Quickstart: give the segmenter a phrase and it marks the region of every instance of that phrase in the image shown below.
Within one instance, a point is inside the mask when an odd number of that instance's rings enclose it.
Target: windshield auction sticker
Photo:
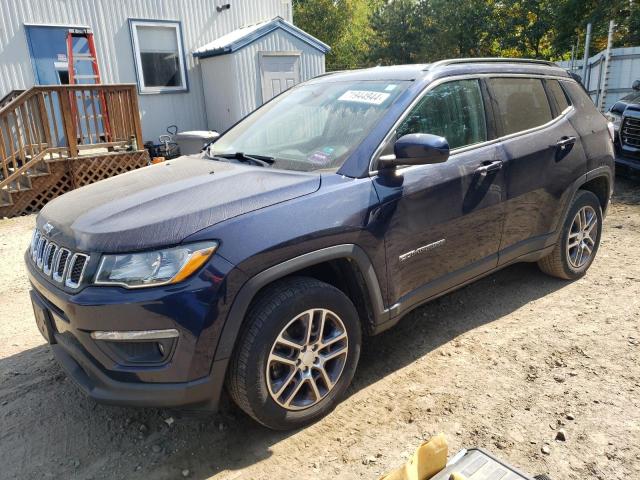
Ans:
[[[390,94],[388,93],[374,91],[348,90],[338,98],[338,101],[352,102],[369,104],[376,105],[380,105],[388,98]]]

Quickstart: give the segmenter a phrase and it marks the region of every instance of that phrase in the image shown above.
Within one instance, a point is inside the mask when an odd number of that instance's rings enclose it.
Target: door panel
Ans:
[[[380,174],[374,180],[374,185],[385,206],[384,210],[388,226],[385,238],[389,275],[393,280],[389,286],[391,304],[400,301],[410,305],[447,288],[448,281],[441,283],[436,281],[448,276],[454,285],[497,266],[497,253],[500,243],[503,213],[503,173],[500,169],[483,175],[476,170],[484,164],[504,159],[499,146],[489,145],[452,156],[446,163],[408,168],[398,171],[396,176]]]
[[[412,167],[379,174],[373,183],[381,199],[388,226],[385,237],[389,278],[394,278],[389,287],[391,303],[399,303],[397,314],[434,295],[487,271],[496,266],[502,228],[504,178],[502,168],[503,154],[500,145],[481,145],[490,138],[491,124],[487,122],[481,85],[477,79],[462,79],[443,83],[426,92],[400,124],[395,133],[394,140],[406,134],[419,133],[435,134],[446,138],[451,148],[456,149],[478,144],[475,148],[453,154],[445,163]],[[383,154],[392,153],[394,141],[390,141]]]
[[[569,120],[576,112],[570,109],[561,115],[556,101],[549,103],[542,81],[538,79],[502,78],[488,81],[497,114],[501,124],[501,134],[513,136],[501,142],[506,157],[504,167],[506,194],[504,229],[502,237],[500,263],[505,263],[524,254],[547,246],[552,233],[557,229],[561,221],[560,217],[572,184],[584,171],[584,153],[579,136],[572,126]],[[521,129],[530,130],[518,134]]]
[[[300,82],[299,63],[300,59],[300,55],[277,55],[262,53],[260,59],[260,64],[262,79],[262,87],[263,103]]]
[[[584,151],[577,133],[566,117],[547,128],[525,135],[513,138],[503,142],[506,158],[505,168],[507,196],[505,221],[502,245],[500,262],[508,261],[519,255],[531,250],[526,242],[553,232],[560,226],[562,210],[571,186],[580,175],[585,173]],[[565,147],[568,151],[562,152],[556,143],[563,138],[576,138],[576,143]]]

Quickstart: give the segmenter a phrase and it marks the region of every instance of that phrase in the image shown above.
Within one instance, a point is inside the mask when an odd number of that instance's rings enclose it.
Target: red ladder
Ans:
[[[95,46],[93,33],[88,29],[69,29],[67,36],[67,52],[68,66],[69,84],[80,84],[76,80],[93,80],[92,84],[100,84],[101,80]],[[106,142],[112,141],[111,133],[106,102],[104,93],[100,92],[99,97],[101,108],[101,114]],[[73,42],[74,38],[85,38],[87,42],[89,53],[85,54],[73,53]],[[76,75],[76,63],[81,61],[91,61],[93,75]],[[81,128],[79,115],[78,115],[75,92],[71,92],[71,103],[74,115],[76,119],[78,127]]]

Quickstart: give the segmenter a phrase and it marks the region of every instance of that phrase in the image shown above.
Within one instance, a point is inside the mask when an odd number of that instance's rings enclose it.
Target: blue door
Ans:
[[[69,83],[69,74],[67,56],[67,35],[70,27],[48,26],[26,26],[27,39],[34,72],[35,83],[39,85],[63,85]],[[73,43],[74,54],[88,54],[88,45],[85,38],[74,38]],[[92,75],[91,62],[81,62],[76,64],[76,75]]]
[[[25,26],[34,73],[35,83],[39,85],[64,85],[69,84],[69,68],[67,50],[67,38],[70,27],[50,26]],[[101,106],[96,96],[85,99],[76,95],[76,126],[78,137],[78,143],[91,143],[98,138],[104,141],[104,127],[102,123]],[[86,38],[73,37],[73,55],[89,55],[89,50]],[[75,77],[93,75],[92,64],[88,61],[75,62]],[[58,125],[61,125],[62,119],[59,104],[55,102],[53,116]],[[92,117],[88,119],[77,112],[95,112],[98,117],[95,124]],[[64,132],[60,132],[59,144],[65,145]],[[96,83],[91,79],[83,79],[74,83]],[[93,127],[97,122],[98,131]]]

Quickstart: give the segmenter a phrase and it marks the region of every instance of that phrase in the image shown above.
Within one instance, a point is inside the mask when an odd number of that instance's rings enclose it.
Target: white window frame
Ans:
[[[177,21],[154,20],[134,19],[129,19],[130,30],[138,88],[140,94],[152,94],[165,93],[188,92],[188,86],[186,62],[183,45],[181,26],[181,22]],[[179,59],[179,67],[181,71],[182,85],[173,87],[149,87],[145,85],[138,39],[137,26],[167,28],[172,28],[176,35]]]

